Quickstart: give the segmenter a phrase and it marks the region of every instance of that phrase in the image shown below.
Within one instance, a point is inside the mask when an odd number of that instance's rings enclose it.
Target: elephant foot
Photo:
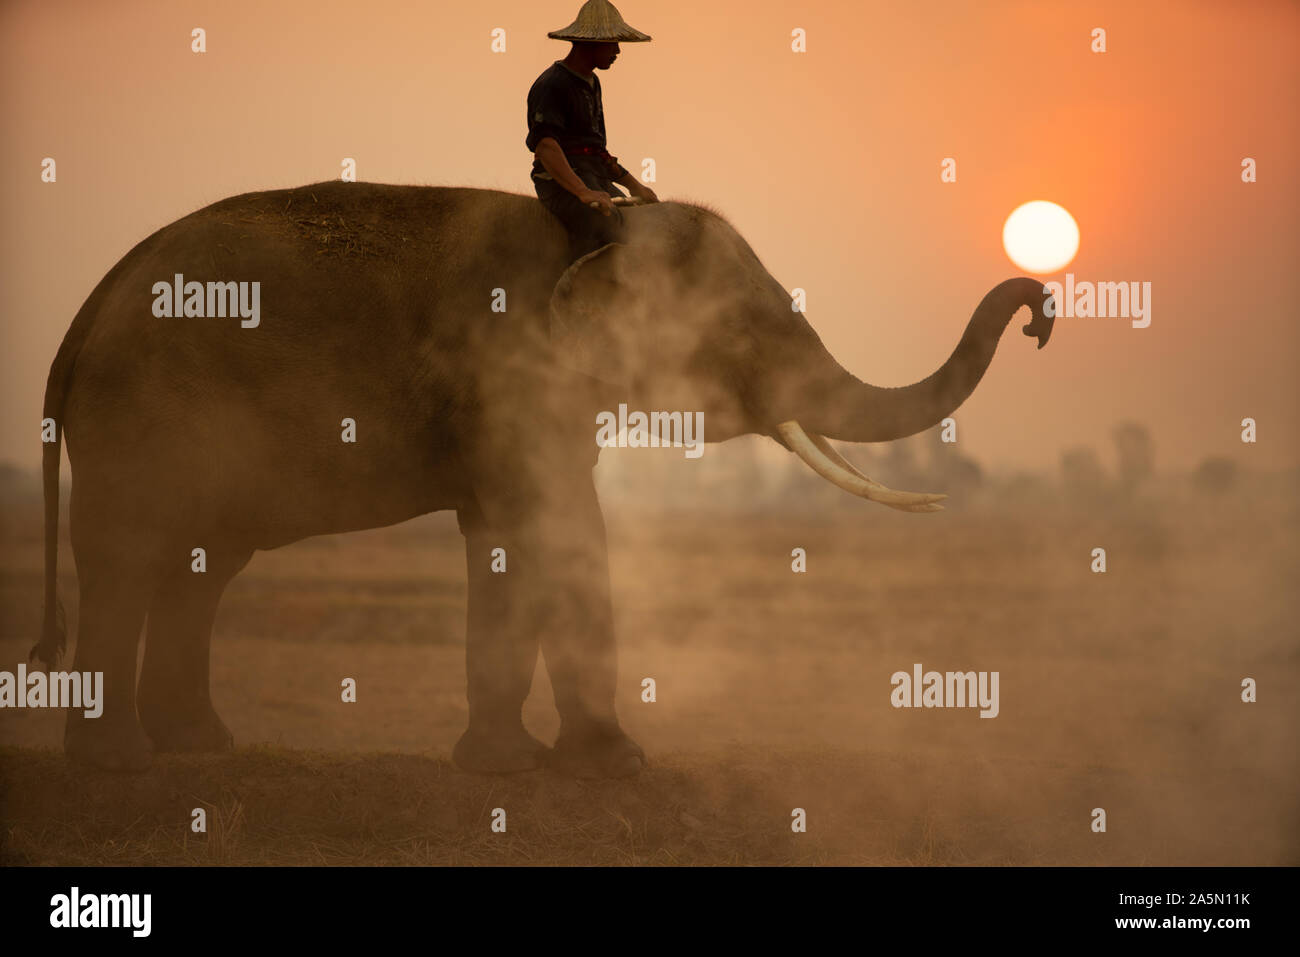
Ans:
[[[547,766],[560,773],[579,778],[617,778],[635,776],[647,763],[642,749],[618,727],[594,731],[572,732],[562,730],[548,757]]]
[[[455,764],[462,770],[479,773],[513,773],[542,768],[548,748],[521,726],[488,729],[472,724],[455,745],[452,757]]]
[[[65,732],[64,749],[68,759],[79,765],[107,771],[143,771],[152,763],[152,745],[136,720],[107,723],[103,718],[89,719],[79,715],[70,720]]]
[[[157,752],[209,752],[229,750],[233,748],[233,735],[210,705],[201,714],[189,716],[153,714],[141,704],[141,716],[143,725]]]

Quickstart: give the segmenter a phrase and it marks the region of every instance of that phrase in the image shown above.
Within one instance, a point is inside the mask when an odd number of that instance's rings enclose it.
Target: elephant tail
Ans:
[[[74,365],[88,336],[101,302],[123,268],[120,262],[99,285],[75,317],[51,365],[44,398],[42,431],[43,435],[42,468],[44,513],[44,607],[41,637],[31,650],[28,658],[39,660],[48,669],[57,665],[66,647],[66,614],[57,594],[60,499],[60,471],[64,430],[63,418]],[[51,428],[53,434],[45,441],[46,434]]]
[[[44,399],[42,432],[52,429],[53,435],[47,440],[43,437],[42,465],[44,511],[44,606],[41,636],[30,652],[29,659],[38,659],[48,669],[56,666],[66,646],[66,622],[64,610],[57,593],[58,548],[60,503],[60,473],[63,429],[62,416],[72,366],[80,344],[72,342],[75,323],[74,328],[65,339],[51,367]]]

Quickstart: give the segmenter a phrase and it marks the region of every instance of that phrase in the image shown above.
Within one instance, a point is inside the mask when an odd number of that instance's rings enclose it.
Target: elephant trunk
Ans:
[[[821,354],[810,357],[803,368],[815,370],[800,380],[797,421],[810,433],[850,442],[881,442],[899,439],[929,429],[954,412],[974,390],[991,361],[999,338],[1020,306],[1029,305],[1034,315],[1023,329],[1025,335],[1038,338],[1038,348],[1046,344],[1051,332],[1055,310],[1047,305],[1050,300],[1041,281],[1025,278],[1006,279],[987,294],[975,310],[957,346],[945,363],[927,378],[906,387],[883,388],[864,383],[840,366],[814,335],[812,348]]]

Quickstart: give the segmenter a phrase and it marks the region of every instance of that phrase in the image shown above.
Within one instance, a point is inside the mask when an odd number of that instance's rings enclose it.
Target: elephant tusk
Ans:
[[[840,455],[823,436],[807,434],[797,421],[792,420],[776,426],[776,431],[793,451],[815,472],[838,487],[854,495],[901,510],[915,512],[932,512],[942,510],[944,506],[937,504],[948,496],[941,494],[901,492],[891,489],[865,476]]]
[[[862,473],[853,464],[843,457],[825,437],[815,433],[806,433],[815,446],[829,458],[832,463],[845,469],[875,489],[894,496],[913,496],[931,500],[908,505],[885,502],[901,510],[916,512],[931,512],[943,510],[943,506],[937,503],[947,497],[945,494],[931,493],[915,493],[897,492],[871,479]]]

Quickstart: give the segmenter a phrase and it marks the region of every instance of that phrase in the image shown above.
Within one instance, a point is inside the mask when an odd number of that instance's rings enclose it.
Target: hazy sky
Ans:
[[[1300,187],[1300,7],[1292,3],[881,3],[756,0],[622,0],[621,13],[655,41],[630,45],[602,80],[611,151],[636,172],[643,156],[656,159],[660,197],[702,200],[724,211],[782,285],[807,289],[808,317],[840,362],[869,382],[898,386],[927,375],[946,358],[984,292],[1019,271],[1001,250],[1001,224],[1014,207],[1031,199],[1053,199],[1074,213],[1083,238],[1071,270],[1079,280],[1152,282],[1152,325],[1136,330],[1124,319],[1060,319],[1045,350],[1010,334],[980,387],[958,415],[962,445],[988,467],[1055,466],[1064,447],[1093,443],[1110,456],[1109,430],[1123,418],[1147,423],[1155,435],[1159,467],[1184,467],[1216,453],[1268,468],[1300,465],[1295,365],[1300,355]],[[530,82],[568,47],[544,36],[575,18],[578,0],[372,3],[5,0],[0,6],[0,233],[3,405],[0,409],[0,460],[37,465],[41,398],[49,364],[74,314],[102,275],[140,239],[184,214],[230,194],[338,178],[342,157],[355,157],[363,181],[481,186],[530,193],[524,102]],[[1239,421],[1247,415],[1259,420],[1259,445],[1241,446]],[[208,53],[191,53],[191,28],[206,28]],[[44,156],[57,159],[58,183],[40,182]],[[1258,183],[1241,182],[1242,158],[1258,161]],[[944,157],[957,160],[957,183],[939,181]],[[1107,53],[1090,52],[1093,28],[1107,30]],[[807,31],[807,53],[791,52],[793,29]],[[506,53],[491,52],[492,29],[506,30]]]

